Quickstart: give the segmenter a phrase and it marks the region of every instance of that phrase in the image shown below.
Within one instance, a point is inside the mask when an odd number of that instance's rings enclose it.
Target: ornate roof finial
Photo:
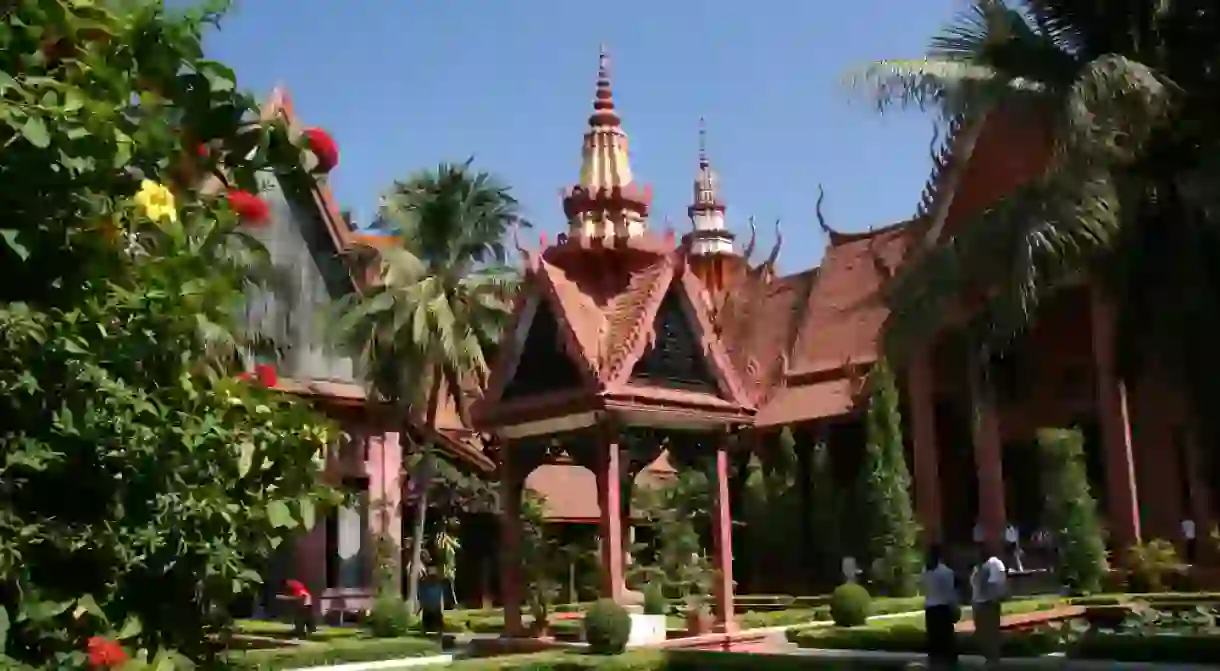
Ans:
[[[588,120],[589,128],[584,136],[580,174],[577,184],[563,191],[563,204],[569,227],[569,236],[578,239],[596,239],[606,243],[643,235],[646,229],[645,221],[651,204],[651,189],[635,183],[629,162],[627,137],[615,108],[611,89],[609,59],[604,44],[599,52],[599,63],[593,111]]]
[[[593,103],[594,111],[589,118],[588,123],[590,127],[618,127],[621,121],[615,110],[611,85],[609,56],[603,43],[599,48],[599,61],[595,93],[595,98]]]
[[[700,116],[698,130],[698,163],[701,170],[707,169],[710,164],[707,154],[706,147],[706,141],[707,137],[705,117]]]

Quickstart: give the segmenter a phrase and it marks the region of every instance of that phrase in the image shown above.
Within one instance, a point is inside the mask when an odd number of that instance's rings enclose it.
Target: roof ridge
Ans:
[[[600,317],[600,311],[588,296],[579,291],[572,295],[568,292],[561,293],[556,279],[575,284],[566,277],[557,278],[556,273],[563,275],[562,269],[539,256],[535,273],[543,279],[541,286],[543,300],[550,300],[552,307],[558,308],[555,315],[556,321],[560,328],[561,343],[569,349],[568,356],[578,363],[590,382],[595,385],[600,382],[599,338],[594,337],[590,343],[575,326],[572,321],[567,301],[571,299],[581,302],[576,307],[586,308],[586,312]],[[595,326],[599,335],[604,329],[604,317]]]

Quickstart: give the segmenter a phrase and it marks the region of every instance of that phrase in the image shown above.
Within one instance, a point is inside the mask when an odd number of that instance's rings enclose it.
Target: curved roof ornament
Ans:
[[[822,209],[825,198],[825,191],[822,184],[818,184],[818,191],[819,194],[816,202],[815,211],[819,227],[826,236],[831,237],[837,234],[827,223]]]
[[[781,227],[781,219],[777,218],[775,224],[775,242],[771,251],[764,265],[773,271],[778,258],[783,241],[783,237]]]
[[[750,216],[748,219],[748,224],[750,231],[750,238],[742,256],[747,262],[754,251],[756,243],[757,230],[754,217]]]
[[[513,226],[512,233],[512,241],[515,248],[522,260],[522,264],[527,272],[533,270],[535,263],[535,253],[525,248],[522,244],[519,237],[520,226]]]

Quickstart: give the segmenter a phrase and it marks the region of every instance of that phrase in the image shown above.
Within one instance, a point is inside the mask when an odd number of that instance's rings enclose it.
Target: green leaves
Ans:
[[[307,406],[233,379],[235,362],[248,343],[233,309],[267,254],[261,247],[240,245],[236,222],[220,200],[193,190],[203,168],[230,158],[220,151],[201,166],[193,143],[203,140],[218,149],[248,144],[257,150],[236,158],[233,170],[249,181],[269,174],[306,177],[296,156],[270,150],[283,124],[256,122],[252,98],[238,92],[233,71],[220,63],[201,60],[200,24],[165,11],[160,3],[48,2],[12,2],[0,24],[0,185],[6,206],[0,245],[5,274],[0,301],[0,391],[7,419],[0,446],[0,581],[10,597],[0,636],[21,640],[18,662],[77,668],[86,664],[82,641],[94,635],[125,640],[134,668],[184,668],[166,648],[203,655],[222,626],[204,615],[227,605],[259,579],[254,570],[303,523],[316,524],[318,502],[330,501],[317,461],[325,420]],[[173,199],[155,227],[135,197],[144,179],[165,187]]]
[[[42,149],[47,148],[51,142],[49,130],[45,122],[41,117],[35,116],[29,116],[20,129],[20,133],[32,146]]]
[[[296,525],[286,502],[277,499],[270,502],[267,508],[267,516],[273,528],[280,529],[290,528]]]

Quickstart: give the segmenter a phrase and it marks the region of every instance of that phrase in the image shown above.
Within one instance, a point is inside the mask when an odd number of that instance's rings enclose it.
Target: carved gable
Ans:
[[[545,300],[539,300],[535,308],[511,378],[504,388],[502,399],[507,401],[546,393],[576,389],[582,387],[583,379],[576,365],[563,351],[559,331],[559,324],[553,311]]]
[[[352,360],[334,347],[326,325],[334,316],[334,300],[353,290],[350,276],[328,237],[324,223],[308,195],[270,176],[264,179],[262,194],[271,207],[271,219],[266,225],[247,231],[267,248],[272,266],[272,279],[264,286],[253,288],[248,292],[245,320],[248,327],[273,343],[278,352],[277,363],[282,377],[306,380],[333,380],[347,382],[355,380]]]
[[[653,325],[654,339],[632,370],[630,378],[631,382],[643,385],[703,392],[716,394],[719,389],[689,312],[683,298],[676,288],[670,288],[658,308]]]

